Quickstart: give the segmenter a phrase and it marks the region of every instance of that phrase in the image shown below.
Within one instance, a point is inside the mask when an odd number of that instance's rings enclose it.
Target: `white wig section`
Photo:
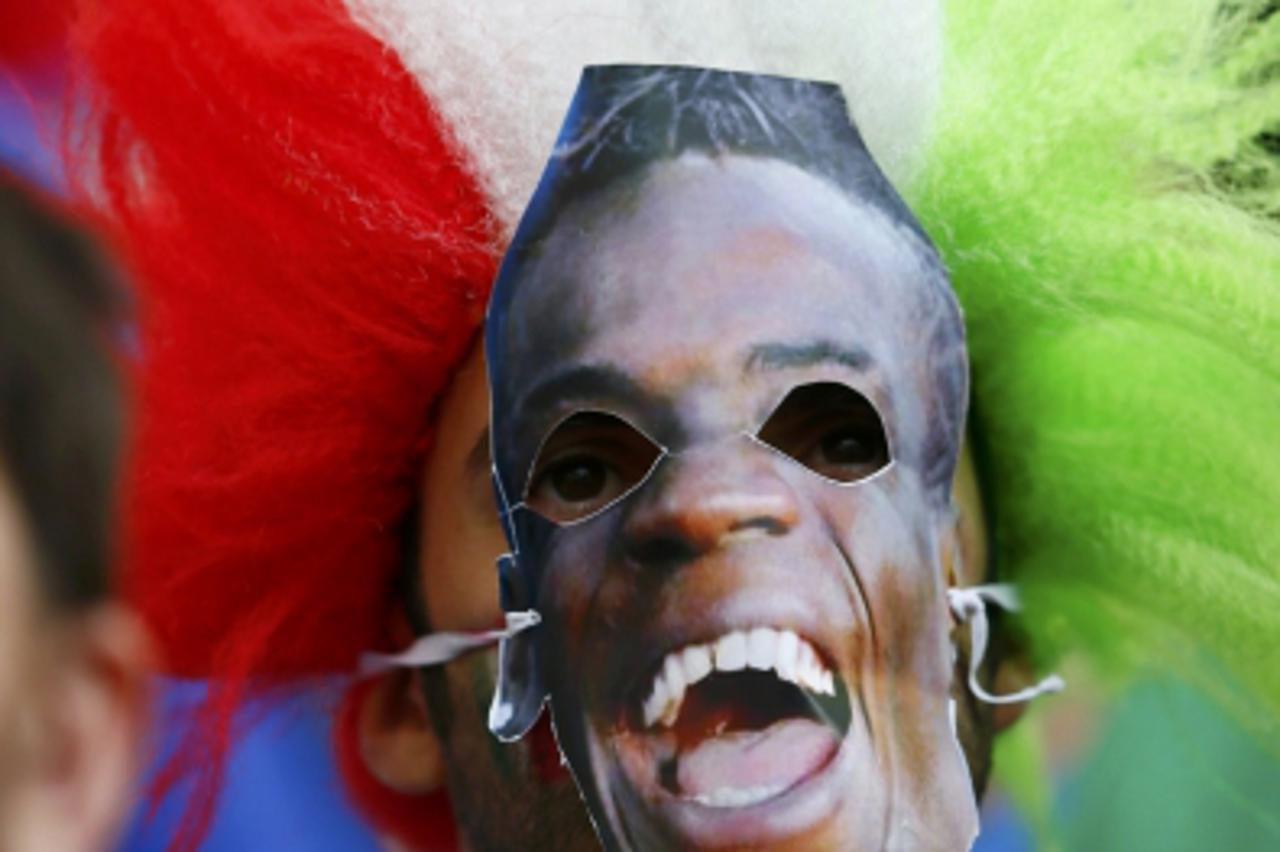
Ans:
[[[909,182],[920,162],[939,86],[941,59],[941,0],[699,0],[487,0],[478,4],[456,0],[344,0],[353,20],[393,50],[421,85],[471,160],[468,164],[489,195],[495,214],[509,238],[537,182],[585,65],[639,63],[695,65],[835,82],[843,88],[856,124],[880,166],[899,188]]]

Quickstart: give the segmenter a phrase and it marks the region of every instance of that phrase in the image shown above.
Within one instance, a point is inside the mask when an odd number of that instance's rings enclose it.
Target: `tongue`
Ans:
[[[726,790],[766,789],[780,793],[820,769],[830,758],[839,743],[831,726],[806,719],[791,718],[773,724],[762,731],[737,731],[706,739],[692,749],[682,750],[679,755],[676,776],[679,794],[686,797],[708,797]]]

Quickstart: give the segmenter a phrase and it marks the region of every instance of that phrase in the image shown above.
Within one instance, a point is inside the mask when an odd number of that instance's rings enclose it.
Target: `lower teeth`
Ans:
[[[687,798],[704,806],[719,808],[732,808],[749,806],[771,798],[782,792],[785,785],[768,786],[745,788],[720,788],[709,794],[700,794]]]

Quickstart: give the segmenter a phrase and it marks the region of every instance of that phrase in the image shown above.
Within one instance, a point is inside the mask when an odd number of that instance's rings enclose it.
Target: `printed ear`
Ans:
[[[538,648],[543,627],[533,625],[502,640],[499,649],[498,682],[489,714],[489,728],[498,738],[507,742],[520,739],[537,721],[546,698],[546,692],[538,663]],[[531,609],[531,603],[513,556],[507,554],[499,558],[498,565],[503,608],[509,612]]]

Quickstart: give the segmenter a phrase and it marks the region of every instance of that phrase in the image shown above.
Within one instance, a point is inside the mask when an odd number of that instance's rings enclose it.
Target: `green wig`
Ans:
[[[1020,585],[1026,607],[1021,623],[1042,663],[1079,648],[1108,675],[1159,667],[1211,690],[1256,731],[1274,732],[1280,709],[1280,159],[1267,151],[1280,124],[1280,13],[1257,0],[1077,0],[1067,3],[966,0],[950,3],[942,97],[924,170],[905,192],[948,263],[966,315],[973,371],[972,436],[991,518],[997,575]]]

